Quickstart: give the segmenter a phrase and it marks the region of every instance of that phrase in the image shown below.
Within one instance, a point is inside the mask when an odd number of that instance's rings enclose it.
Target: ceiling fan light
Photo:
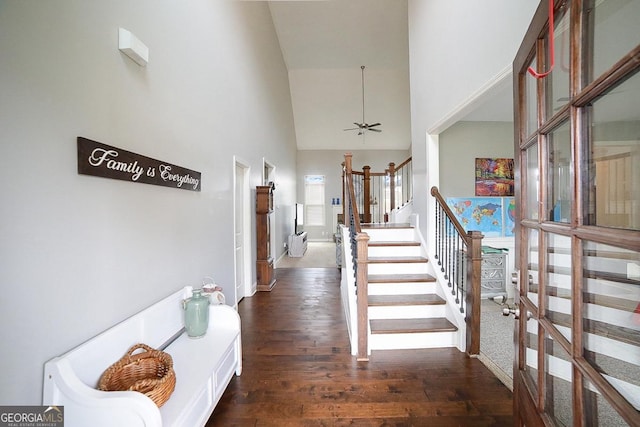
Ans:
[[[371,129],[372,127],[382,125],[378,122],[370,125],[366,123],[365,118],[365,96],[364,75],[364,71],[365,67],[364,64],[361,68],[362,90],[362,123],[353,122],[353,124],[357,126],[357,128],[349,129],[344,129],[345,131],[350,130],[354,130],[359,129],[358,135],[363,135],[364,132],[368,130],[372,130],[377,132],[381,132],[381,130],[375,129]]]

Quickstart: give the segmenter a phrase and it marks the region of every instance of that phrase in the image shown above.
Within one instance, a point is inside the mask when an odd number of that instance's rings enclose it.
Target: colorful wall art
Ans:
[[[489,197],[469,197],[465,198],[447,198],[447,204],[463,227],[466,232],[473,230],[482,232],[485,237],[509,237],[514,236],[515,220],[515,202],[514,198]]]
[[[505,197],[514,195],[514,160],[509,158],[475,158],[475,196],[490,196]]]

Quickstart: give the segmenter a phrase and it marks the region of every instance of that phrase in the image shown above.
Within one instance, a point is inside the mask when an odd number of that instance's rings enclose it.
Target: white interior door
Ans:
[[[248,243],[250,227],[250,217],[249,186],[248,182],[249,167],[236,159],[235,164],[234,191],[234,243],[235,285],[236,303],[246,296],[252,294],[251,287],[251,273],[246,271],[250,268],[250,244]]]

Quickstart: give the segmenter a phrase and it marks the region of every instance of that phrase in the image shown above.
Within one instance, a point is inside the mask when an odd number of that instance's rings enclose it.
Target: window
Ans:
[[[325,177],[322,175],[305,175],[304,180],[304,188],[305,208],[306,226],[325,226]]]

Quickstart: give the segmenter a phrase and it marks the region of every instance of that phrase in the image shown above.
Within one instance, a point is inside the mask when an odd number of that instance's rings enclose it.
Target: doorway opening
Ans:
[[[251,210],[249,181],[250,168],[248,164],[234,156],[234,199],[233,203],[234,211],[234,267],[235,303],[236,308],[240,300],[246,296],[254,295],[256,289],[252,286],[251,273],[251,244],[250,240],[251,234],[251,225],[250,214]]]

